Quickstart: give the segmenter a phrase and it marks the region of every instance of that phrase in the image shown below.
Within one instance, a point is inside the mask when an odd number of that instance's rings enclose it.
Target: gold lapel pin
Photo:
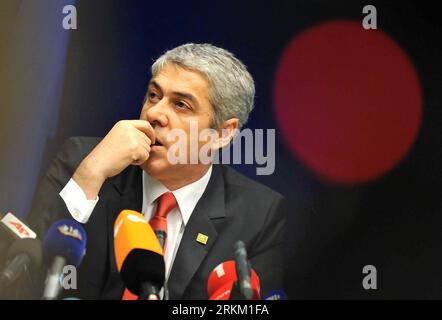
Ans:
[[[197,238],[196,236],[196,241],[202,244],[206,245],[208,240],[208,236],[201,233],[198,233]]]

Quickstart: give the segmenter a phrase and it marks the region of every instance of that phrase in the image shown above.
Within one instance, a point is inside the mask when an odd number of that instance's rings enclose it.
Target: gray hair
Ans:
[[[209,85],[208,99],[214,108],[214,116],[212,120],[212,127],[217,128],[225,121],[231,118],[239,118],[239,129],[246,123],[253,106],[255,91],[254,81],[244,64],[228,51],[210,44],[200,44],[188,43],[167,51],[154,62],[151,68],[153,77],[169,62],[173,63],[183,68],[200,72],[207,78]]]

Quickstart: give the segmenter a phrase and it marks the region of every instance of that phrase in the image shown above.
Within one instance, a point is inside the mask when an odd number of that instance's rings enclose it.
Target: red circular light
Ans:
[[[277,70],[274,88],[274,97],[276,118],[286,143],[295,155],[307,166],[326,179],[334,182],[345,183],[360,183],[378,178],[397,165],[410,149],[416,138],[420,126],[422,114],[422,101],[420,85],[415,69],[406,54],[389,36],[378,30],[365,30],[360,23],[349,21],[330,21],[311,28],[301,33],[292,40],[284,51]]]

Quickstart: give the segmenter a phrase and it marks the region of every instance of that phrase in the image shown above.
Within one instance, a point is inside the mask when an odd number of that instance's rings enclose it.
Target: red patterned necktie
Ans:
[[[151,226],[158,238],[161,245],[163,249],[163,254],[166,250],[167,244],[167,216],[173,209],[177,207],[177,202],[175,197],[172,192],[167,192],[159,197],[157,209],[155,215],[151,218],[149,222]],[[121,300],[136,300],[138,297],[130,292],[126,287]]]
[[[152,217],[149,223],[157,236],[162,247],[164,252],[166,251],[167,243],[167,216],[173,209],[177,207],[177,202],[175,197],[172,192],[167,192],[160,196],[159,199],[158,206],[156,214]]]

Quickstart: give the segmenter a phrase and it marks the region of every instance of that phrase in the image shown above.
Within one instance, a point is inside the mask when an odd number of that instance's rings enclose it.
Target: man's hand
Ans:
[[[140,165],[146,161],[149,157],[151,144],[155,144],[155,134],[154,130],[148,121],[140,120],[122,120],[115,124],[115,125],[104,138],[81,163],[75,172],[73,178],[78,185],[82,188],[89,200],[96,199],[99,191],[102,185],[107,178],[117,175],[130,165]]]

